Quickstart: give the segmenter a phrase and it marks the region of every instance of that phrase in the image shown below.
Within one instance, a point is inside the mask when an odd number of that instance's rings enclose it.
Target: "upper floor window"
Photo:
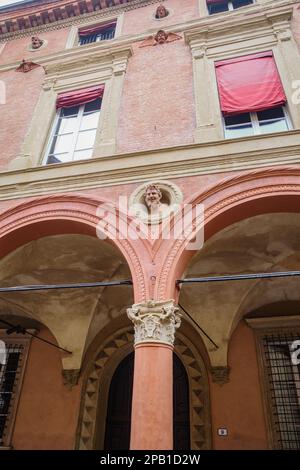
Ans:
[[[79,30],[78,34],[79,36],[79,45],[83,45],[96,42],[110,39],[114,39],[116,28],[116,21],[114,21],[109,23],[103,24],[96,26]]]
[[[261,134],[289,130],[290,124],[285,106],[286,102],[286,98],[277,69],[272,52],[265,52],[222,61],[216,62],[216,71],[221,109],[223,118],[225,138],[230,138]]]
[[[230,1],[224,0],[207,0],[207,6],[209,14],[214,14],[227,11],[231,11],[238,8],[248,5],[253,4],[253,0],[228,0]]]
[[[239,114],[237,115],[224,117],[224,124],[225,138],[231,138],[277,132],[288,130],[290,127],[289,119],[285,107],[281,106],[282,107],[277,107],[263,111]]]
[[[46,155],[47,157],[46,164],[55,163],[63,163],[78,160],[91,158],[93,151],[99,119],[102,98],[104,90],[103,85],[58,95],[57,104],[57,113]]]

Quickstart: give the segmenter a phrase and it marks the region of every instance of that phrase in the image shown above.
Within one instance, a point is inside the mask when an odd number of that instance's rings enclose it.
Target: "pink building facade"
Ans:
[[[0,418],[0,449],[146,449],[150,450],[169,449],[299,449],[299,380],[297,345],[300,338],[299,296],[300,104],[299,9],[296,1],[275,1],[135,0],[119,1],[29,0],[0,9],[0,188],[0,287],[7,288],[0,300]],[[46,289],[15,292],[10,286],[48,286]],[[246,275],[248,279],[221,281],[220,277]],[[191,278],[203,279],[194,283],[177,282]],[[48,288],[68,284],[74,288]],[[275,277],[253,276],[268,272]],[[104,285],[81,286],[100,282]],[[222,79],[216,70],[222,68]]]

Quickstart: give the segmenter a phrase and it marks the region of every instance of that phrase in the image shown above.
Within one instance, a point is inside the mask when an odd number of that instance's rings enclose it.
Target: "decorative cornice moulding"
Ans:
[[[275,135],[245,138],[228,141],[212,142],[208,144],[195,144],[152,151],[139,152],[101,157],[71,163],[41,166],[30,168],[17,169],[0,173],[0,200],[6,200],[50,194],[87,190],[103,187],[133,183],[141,183],[148,180],[177,178],[210,174],[261,169],[273,167],[278,169],[284,165],[300,164],[300,131],[291,131]],[[241,153],[241,145],[249,148]]]
[[[273,6],[257,4],[254,9],[248,9],[247,12],[239,12],[240,14],[224,16],[213,22],[208,21],[204,22],[200,22],[184,32],[185,42],[190,45],[193,50],[199,46],[204,45],[208,48],[230,44],[247,40],[249,38],[253,37],[253,31],[255,31],[255,37],[265,36],[271,32],[275,33],[276,25],[280,25],[280,29],[290,29],[290,22],[294,4],[299,2],[290,2]]]
[[[147,5],[158,2],[158,0],[123,0],[122,5],[119,0],[110,0],[111,6],[106,5],[101,9],[102,1],[97,3],[90,0],[70,0],[69,2],[65,1],[65,6],[69,7],[64,9],[64,5],[61,6],[53,4],[43,8],[30,11],[23,10],[19,16],[12,13],[11,17],[0,12],[0,40],[7,40],[27,36],[40,31],[46,31],[55,30],[67,27],[71,25],[80,24],[92,19],[101,19],[113,13],[117,14]],[[80,9],[79,4],[89,4],[90,6],[84,10]]]

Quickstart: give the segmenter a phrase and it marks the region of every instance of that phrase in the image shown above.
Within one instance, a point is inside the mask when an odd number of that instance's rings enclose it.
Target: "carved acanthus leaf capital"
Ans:
[[[128,318],[133,322],[135,330],[135,344],[147,342],[154,342],[172,345],[174,344],[175,332],[181,323],[181,316],[178,307],[175,306],[173,300],[159,302],[155,301],[150,301],[139,304],[134,304],[131,308],[127,309]]]

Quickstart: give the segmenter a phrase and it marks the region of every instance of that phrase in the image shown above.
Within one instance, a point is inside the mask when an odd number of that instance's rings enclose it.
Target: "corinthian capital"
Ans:
[[[127,309],[128,318],[133,322],[135,330],[135,344],[146,342],[150,342],[165,343],[170,345],[174,344],[175,331],[181,325],[181,316],[178,307],[175,306],[173,300],[169,300],[167,301],[148,301],[144,303],[134,304],[131,308]]]

